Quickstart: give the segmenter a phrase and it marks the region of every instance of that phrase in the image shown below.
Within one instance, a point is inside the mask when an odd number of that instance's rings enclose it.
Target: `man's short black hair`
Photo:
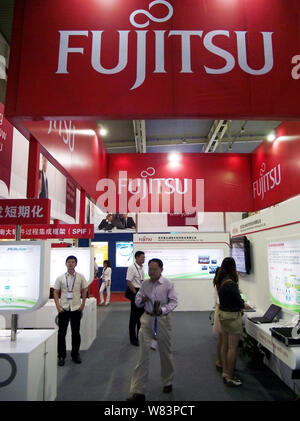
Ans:
[[[66,259],[66,264],[68,260],[74,259],[77,265],[77,257],[72,255],[68,256]]]
[[[162,260],[161,260],[157,258],[154,258],[148,261],[148,266],[149,266],[151,262],[156,262],[161,269],[163,269],[163,264]]]
[[[140,256],[146,254],[142,251],[137,251],[135,254],[135,258],[139,257]]]

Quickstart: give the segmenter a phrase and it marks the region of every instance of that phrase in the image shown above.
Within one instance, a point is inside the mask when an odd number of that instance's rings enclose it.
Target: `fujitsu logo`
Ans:
[[[195,54],[192,50],[192,36],[201,39],[204,47],[207,51],[225,60],[225,64],[221,67],[214,68],[203,65],[203,69],[199,68],[198,72],[204,71],[208,74],[224,74],[233,71],[236,65],[236,59],[233,54],[215,44],[213,40],[217,37],[235,38],[236,46],[233,50],[237,52],[237,61],[240,68],[246,73],[258,76],[266,74],[272,70],[274,62],[273,57],[272,32],[265,31],[261,32],[263,42],[264,64],[260,69],[251,68],[248,63],[247,52],[247,31],[233,31],[218,29],[207,32],[201,30],[156,30],[152,31],[144,30],[118,30],[119,40],[118,62],[114,68],[105,68],[102,64],[102,47],[104,30],[59,30],[60,37],[57,74],[68,74],[68,59],[71,54],[86,54],[85,49],[81,47],[73,48],[69,46],[70,38],[83,37],[92,38],[91,65],[94,70],[100,74],[111,75],[122,72],[128,65],[128,49],[136,48],[136,81],[130,89],[133,90],[143,85],[146,76],[147,49],[154,35],[154,46],[155,50],[154,69],[147,69],[156,74],[163,74],[168,73],[165,63],[165,53],[168,47],[168,40],[178,36],[181,43],[181,73],[193,73],[197,70],[192,68],[192,58]],[[141,9],[133,11],[129,17],[130,24],[135,28],[145,28],[149,26],[150,21],[161,23],[165,22],[172,18],[174,10],[171,4],[164,0],[156,0],[149,3],[149,10],[156,5],[163,5],[166,9],[166,15],[162,18],[158,18],[147,10]],[[145,23],[136,23],[136,16],[139,15],[145,18]],[[256,55],[260,54],[256,46]],[[249,51],[254,46],[248,45]],[[132,31],[136,36],[131,36]],[[79,38],[77,44],[81,43]]]
[[[144,236],[138,240],[141,242],[151,242],[152,240],[152,238]]]
[[[281,183],[281,171],[280,164],[279,164],[271,169],[270,171],[266,172],[266,165],[267,164],[263,163],[260,170],[260,178],[253,183],[253,196],[254,198],[258,197],[262,199],[263,200],[265,196],[265,193],[273,189]]]
[[[150,178],[155,175],[156,171],[154,167],[149,167],[140,173],[141,178],[128,178],[127,171],[119,171],[118,176],[117,183],[111,179],[103,179],[99,180],[96,186],[96,190],[104,192],[97,198],[97,205],[104,211],[115,213],[117,208],[117,197],[118,199],[118,212],[122,213],[133,212],[171,212],[171,208],[173,208],[172,212],[181,213],[185,212],[190,213],[203,211],[204,203],[204,179],[196,179],[196,180],[184,178],[183,181],[178,178]]]
[[[55,121],[51,120],[49,122],[48,133],[49,135],[52,131],[57,132],[58,129],[58,134],[62,139],[65,144],[68,145],[70,152],[74,152],[75,142],[75,136],[76,128],[72,121],[60,120],[59,121],[53,120]]]

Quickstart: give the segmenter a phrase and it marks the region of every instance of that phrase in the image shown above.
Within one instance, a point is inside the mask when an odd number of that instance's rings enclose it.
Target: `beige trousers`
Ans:
[[[154,317],[144,313],[141,318],[141,327],[139,331],[139,359],[134,371],[131,381],[130,389],[130,393],[145,394],[145,390],[148,379],[150,353],[154,353],[158,352],[150,349],[151,342],[153,338],[154,326]],[[157,336],[158,347],[161,363],[161,375],[163,386],[172,384],[174,374],[173,361],[171,347],[171,326],[170,313],[166,316],[159,316],[157,325],[158,329]]]

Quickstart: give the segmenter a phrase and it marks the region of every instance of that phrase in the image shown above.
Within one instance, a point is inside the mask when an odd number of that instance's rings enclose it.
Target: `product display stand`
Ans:
[[[7,330],[0,330],[0,401],[51,401],[55,400],[57,393],[57,330],[22,330],[17,332],[17,340],[13,342],[11,341]]]
[[[58,313],[53,299],[49,299],[46,305],[33,312],[23,313],[19,315],[18,324],[19,328],[44,329],[57,329],[56,318]],[[97,336],[97,301],[95,297],[91,297],[86,300],[86,304],[82,316],[80,329],[81,341],[80,350],[88,350]],[[66,338],[66,346],[67,350],[71,350],[71,328],[69,323]],[[7,315],[3,314],[6,322],[6,328],[10,328],[11,318]]]

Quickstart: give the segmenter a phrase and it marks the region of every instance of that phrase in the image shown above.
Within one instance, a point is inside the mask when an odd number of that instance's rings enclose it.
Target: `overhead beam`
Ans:
[[[145,120],[133,120],[134,134],[136,150],[137,153],[146,153],[146,133]]]
[[[220,141],[221,141],[225,134],[227,130],[229,122],[229,120],[215,120],[212,126],[208,135],[209,140],[204,152],[206,153],[215,151]]]
[[[148,138],[147,143],[147,147],[158,146],[156,147],[163,146],[190,145],[200,145],[207,144],[207,138],[185,138],[183,142],[182,139],[162,139],[156,140],[152,139],[152,140]],[[126,140],[122,141],[110,141],[104,140],[105,145],[106,149],[131,148],[135,147],[135,142]],[[264,136],[260,136],[254,135],[253,136],[247,135],[249,136],[240,137],[234,140],[234,143],[246,143],[259,142],[264,140]],[[233,143],[232,138],[224,137],[222,139],[222,143]]]

